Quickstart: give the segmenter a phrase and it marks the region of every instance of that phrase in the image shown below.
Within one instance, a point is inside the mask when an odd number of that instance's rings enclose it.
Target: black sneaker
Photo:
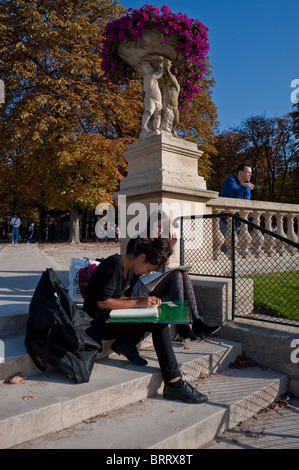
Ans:
[[[124,355],[129,361],[136,365],[141,366],[146,366],[148,363],[148,361],[142,358],[139,354],[136,348],[128,348],[117,345],[116,346],[112,345],[111,348],[113,351],[120,355]]]
[[[131,352],[124,355],[128,358],[128,360],[136,365],[141,366],[146,366],[148,363],[148,361],[141,357],[138,352],[137,349],[136,349]]]
[[[192,341],[198,340],[197,339],[197,337],[193,332],[189,325],[183,324],[177,324],[177,332],[182,339],[189,339]]]
[[[163,397],[170,400],[180,400],[189,403],[197,403],[199,404],[208,401],[208,397],[205,395],[199,392],[187,382],[183,382],[185,383],[179,388],[174,388],[167,384],[165,384],[163,392]]]

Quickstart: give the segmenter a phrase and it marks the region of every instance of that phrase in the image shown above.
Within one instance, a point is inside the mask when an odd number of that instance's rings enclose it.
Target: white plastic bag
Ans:
[[[86,258],[71,258],[71,264],[69,272],[69,286],[68,288],[70,297],[76,302],[81,303],[85,302],[80,292],[79,285],[79,271],[81,268],[85,268],[89,266],[89,264],[100,264],[100,261],[93,260]]]

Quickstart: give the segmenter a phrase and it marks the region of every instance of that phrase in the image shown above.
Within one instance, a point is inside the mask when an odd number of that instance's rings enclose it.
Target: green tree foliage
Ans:
[[[110,200],[126,170],[126,163],[122,155],[128,144],[138,139],[143,108],[142,81],[132,81],[126,88],[110,84],[103,76],[101,69],[101,46],[102,32],[108,20],[124,15],[125,10],[117,1],[109,0],[19,0],[15,1],[1,0],[0,5],[0,78],[5,82],[5,103],[0,105],[1,152],[0,163],[0,213],[10,213],[15,209],[20,212],[24,220],[41,206],[71,211],[78,221],[78,211],[93,210],[99,202]],[[209,172],[209,159],[214,150],[212,142],[216,120],[216,109],[211,100],[210,91],[213,81],[210,75],[206,80],[200,96],[196,100],[190,112],[181,114],[181,131],[185,138],[196,141],[205,152],[201,165],[201,172],[205,177]]]
[[[290,114],[292,119],[292,126],[293,132],[295,136],[297,141],[297,145],[299,145],[299,101],[293,105],[293,110]]]
[[[40,0],[32,2],[20,1],[1,1],[1,32],[4,39],[0,51],[0,73],[5,82],[6,102],[2,105],[0,117],[3,146],[2,163],[6,169],[2,176],[8,183],[3,190],[9,189],[3,196],[12,195],[18,206],[23,206],[26,199],[38,204],[62,209],[94,207],[102,200],[109,200],[125,170],[126,164],[121,155],[127,144],[135,138],[138,127],[138,116],[141,111],[141,100],[135,98],[133,91],[140,88],[139,84],[133,83],[129,90],[110,86],[101,74],[100,62],[101,33],[106,22],[116,15],[120,15],[124,10],[117,2],[101,1],[61,1]]]

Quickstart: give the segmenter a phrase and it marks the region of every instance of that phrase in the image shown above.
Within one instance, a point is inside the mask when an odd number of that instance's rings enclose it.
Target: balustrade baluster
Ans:
[[[249,233],[247,224],[241,223],[240,224],[238,231],[238,253],[243,259],[247,258],[249,253],[250,253],[250,247],[252,239],[250,233]],[[247,219],[250,212],[250,211],[241,209],[243,210],[240,211],[240,215],[243,219]]]
[[[297,243],[297,236],[294,229],[294,219],[296,216],[296,214],[288,214],[287,217],[287,238],[292,241],[296,243]],[[286,248],[288,252],[292,255],[293,255],[297,252],[296,248],[290,245],[287,245]]]
[[[213,259],[216,259],[220,257],[220,256],[224,256],[224,253],[220,250],[221,246],[225,243],[225,238],[220,228],[221,219],[217,217],[218,218],[213,218]],[[216,214],[220,214],[222,210],[217,210],[213,212]]]
[[[281,236],[286,238],[285,231],[284,233],[283,226],[283,222],[284,214],[283,214],[279,212],[276,214],[277,226],[277,231],[276,233]],[[274,247],[274,248],[279,255],[279,256],[283,256],[286,250],[281,241],[277,239],[275,244]]]
[[[264,237],[262,231],[261,231],[257,229],[253,228],[252,235],[252,241],[251,245],[252,247],[252,251],[255,257],[260,257],[262,253],[262,246],[264,242]],[[260,220],[261,214],[264,212],[260,211],[254,211],[253,214],[253,221],[256,225],[260,225]]]
[[[265,254],[269,257],[273,256],[275,253],[273,247],[276,241],[276,239],[269,234],[265,233],[264,236],[264,244],[263,246]],[[270,231],[272,231],[272,221],[273,213],[268,211],[266,211],[265,213],[264,211],[265,223],[265,228]]]
[[[231,258],[232,252],[232,218],[230,217],[226,217],[225,220],[226,228],[224,236],[224,244],[226,248],[225,255],[229,258]]]

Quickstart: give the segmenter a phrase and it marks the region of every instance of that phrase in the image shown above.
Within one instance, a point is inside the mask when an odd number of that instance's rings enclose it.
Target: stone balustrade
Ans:
[[[238,213],[242,218],[252,221],[255,225],[261,225],[267,229],[295,243],[299,243],[299,232],[298,228],[299,220],[299,205],[249,200],[245,200],[230,198],[218,198],[210,199],[207,203],[207,207],[213,214],[228,213],[234,214]],[[254,230],[250,233],[246,224],[241,224],[238,232],[237,253],[244,258],[247,258],[249,254],[258,257],[266,255],[269,256],[289,254],[298,254],[298,249],[286,243],[283,243],[278,239],[268,234],[258,230]],[[231,220],[227,217],[227,230],[221,230],[221,224],[215,223],[213,228],[214,250],[214,259],[219,255],[219,251],[222,245],[226,244],[226,254],[230,255],[231,251]]]

